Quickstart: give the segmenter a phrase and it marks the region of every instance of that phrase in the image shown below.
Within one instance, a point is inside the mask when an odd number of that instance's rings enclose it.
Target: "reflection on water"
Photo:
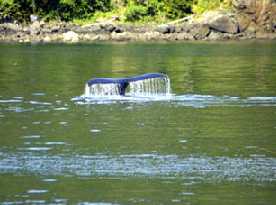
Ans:
[[[276,165],[275,139],[276,125],[276,73],[275,42],[242,42],[226,44],[216,43],[160,44],[94,44],[72,45],[0,45],[0,204],[86,204],[90,205],[137,204],[274,204],[276,200],[275,195]],[[83,83],[91,77],[114,77],[131,76],[150,72],[166,72],[170,78],[173,95],[137,96],[77,97],[83,90]]]

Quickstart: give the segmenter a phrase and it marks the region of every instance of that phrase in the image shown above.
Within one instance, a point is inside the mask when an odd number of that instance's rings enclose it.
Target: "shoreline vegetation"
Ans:
[[[56,0],[52,1],[46,0],[39,1],[35,0],[0,0],[0,42],[40,42],[44,43],[55,42],[66,42],[70,43],[102,41],[170,41],[203,40],[211,41],[218,40],[272,39],[276,39],[276,0],[167,0],[92,0]]]

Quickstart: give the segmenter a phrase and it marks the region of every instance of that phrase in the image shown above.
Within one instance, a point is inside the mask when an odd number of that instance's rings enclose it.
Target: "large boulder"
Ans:
[[[216,11],[212,11],[204,14],[203,15],[201,18],[200,22],[207,25],[212,29],[216,31],[224,33],[228,33],[235,34],[239,32],[238,25],[238,24],[233,14],[226,12]]]

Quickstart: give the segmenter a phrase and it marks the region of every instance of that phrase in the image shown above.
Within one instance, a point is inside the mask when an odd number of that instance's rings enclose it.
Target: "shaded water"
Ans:
[[[276,42],[234,42],[228,43],[98,44],[66,45],[27,45],[0,44],[0,204],[167,204],[275,204],[276,174]],[[121,97],[98,98],[88,101],[78,98],[83,92],[84,83],[92,77],[122,77],[142,74],[149,72],[166,72],[171,80],[172,96],[136,97],[131,96]]]

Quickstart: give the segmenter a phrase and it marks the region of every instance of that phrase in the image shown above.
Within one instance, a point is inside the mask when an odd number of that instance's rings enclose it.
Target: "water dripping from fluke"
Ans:
[[[94,78],[86,82],[84,91],[83,95],[77,98],[73,98],[73,100],[89,100],[102,99],[117,100],[129,98],[134,97],[148,98],[165,97],[169,97],[171,94],[170,90],[171,90],[169,77],[165,74],[159,73],[149,73],[145,74],[131,77],[121,78]]]

